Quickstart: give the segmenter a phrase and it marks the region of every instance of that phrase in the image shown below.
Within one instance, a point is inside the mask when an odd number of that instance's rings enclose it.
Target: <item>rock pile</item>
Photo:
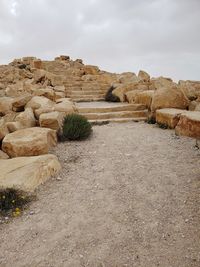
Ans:
[[[1,143],[0,152],[0,164],[3,171],[0,177],[0,188],[6,185],[10,187],[26,189],[32,191],[50,176],[60,169],[60,165],[56,157],[52,155],[48,155],[49,148],[56,145],[57,139],[56,133],[61,129],[63,120],[66,115],[78,111],[74,102],[104,100],[107,92],[111,87],[115,89],[111,92],[119,98],[121,102],[128,102],[133,106],[135,115],[137,105],[143,109],[144,117],[149,110],[149,114],[155,118],[159,124],[163,124],[171,128],[176,128],[176,134],[186,135],[191,137],[200,138],[200,82],[186,81],[181,81],[177,84],[170,79],[162,77],[156,78],[151,78],[149,74],[144,71],[140,71],[137,75],[131,72],[118,74],[101,71],[98,67],[89,65],[84,65],[82,59],[71,60],[69,56],[62,55],[51,61],[43,61],[34,57],[27,57],[20,59],[16,59],[8,65],[0,66],[0,139]],[[129,109],[125,105],[126,110],[122,115],[127,115]],[[101,120],[109,114],[101,114]],[[89,114],[88,118],[92,119],[95,114]],[[116,111],[114,115],[118,115]]]

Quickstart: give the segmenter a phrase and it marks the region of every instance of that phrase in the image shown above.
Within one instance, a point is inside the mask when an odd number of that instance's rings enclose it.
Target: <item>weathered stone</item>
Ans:
[[[43,96],[35,96],[27,103],[26,108],[29,107],[33,109],[34,110],[41,108],[52,108],[54,106],[54,102],[47,98]]]
[[[9,159],[9,157],[6,153],[1,150],[0,151],[0,159]]]
[[[0,100],[0,114],[4,115],[11,112],[12,110],[12,108],[13,98],[7,97],[1,97]]]
[[[99,70],[100,69],[96,66],[95,66],[88,65],[84,66],[84,71],[86,75],[89,74],[94,75],[98,74]]]
[[[153,97],[151,107],[151,109],[153,112],[158,109],[167,108],[175,108],[186,109],[189,105],[189,101],[188,99],[181,90],[181,89],[175,86],[171,86],[173,87],[164,88],[156,90]]]
[[[26,108],[26,110],[25,111],[20,113],[20,114],[16,116],[15,121],[16,122],[9,122],[6,124],[9,131],[9,132],[13,132],[21,129],[28,128],[36,126],[36,120],[34,116],[33,111],[31,108]]]
[[[115,89],[112,91],[113,95],[114,95],[118,97],[119,97],[121,102],[125,102],[126,99],[125,94],[129,91],[138,90],[136,89],[137,87],[137,83],[133,82],[134,83],[129,83],[123,84],[119,86]]]
[[[56,105],[55,103],[54,109],[55,111],[62,112],[66,114],[76,113],[75,112],[77,111],[76,107],[72,101],[71,101],[67,98],[64,98],[56,100]]]
[[[176,86],[176,84],[171,80],[173,79],[163,77],[159,77],[157,78],[153,78],[151,79],[149,89],[152,90],[164,89],[174,87],[172,86]]]
[[[9,132],[9,130],[8,129],[5,121],[3,117],[1,120],[0,118],[0,142]]]
[[[179,109],[167,108],[165,109],[161,109],[156,111],[156,122],[159,124],[167,126],[169,128],[174,129],[177,125],[180,119],[180,116],[186,112],[188,112],[187,111]]]
[[[25,92],[25,94],[20,96],[13,99],[12,108],[15,111],[22,111],[27,103],[31,100],[32,96],[30,94],[26,94]]]
[[[0,189],[13,189],[21,191],[25,193],[33,193],[38,186],[46,181],[50,177],[55,175],[61,168],[61,166],[56,156],[54,155],[41,155],[43,156],[29,157],[20,157],[12,159],[0,160]]]
[[[57,141],[56,133],[57,132],[51,129],[45,128],[33,127],[35,128],[30,128],[22,129],[6,135],[2,143],[2,150],[7,153],[10,157],[31,156],[41,155],[43,154],[47,154],[50,147],[55,146]]]
[[[200,139],[200,112],[198,111],[194,111],[192,112],[188,111],[188,112],[181,115],[179,122],[175,129],[177,135],[181,135],[191,137],[198,139]]]
[[[62,98],[65,98],[65,93],[63,92],[55,92],[55,100]]]
[[[146,72],[142,70],[140,70],[138,76],[140,79],[146,82],[149,82],[150,80],[150,75]]]
[[[142,91],[140,90],[132,90],[134,91],[130,91],[125,94],[126,96],[127,101],[130,103],[137,103],[145,105],[148,108],[150,108],[152,100],[152,99],[154,92],[153,90]]]
[[[41,89],[36,89],[33,94],[35,95],[33,96],[43,96],[53,101],[55,100],[55,93],[53,89],[51,88],[39,88]]]
[[[53,112],[40,114],[39,121],[41,127],[49,128],[58,131],[60,129],[61,129],[64,116],[64,114],[56,111]]]

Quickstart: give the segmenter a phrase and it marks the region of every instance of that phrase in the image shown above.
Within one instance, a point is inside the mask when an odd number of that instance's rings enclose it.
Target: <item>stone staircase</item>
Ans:
[[[96,124],[102,124],[112,122],[118,122],[141,121],[145,121],[147,118],[148,114],[148,110],[146,110],[145,106],[140,104],[115,103],[111,103],[105,102],[101,101],[103,102],[88,102],[76,103],[76,105],[78,109],[79,114],[80,114],[86,117],[91,123]]]

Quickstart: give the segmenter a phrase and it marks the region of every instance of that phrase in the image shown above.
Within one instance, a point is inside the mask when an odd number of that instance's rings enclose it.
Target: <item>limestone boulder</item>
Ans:
[[[162,76],[157,78],[152,78],[150,81],[150,85],[149,89],[152,90],[156,90],[161,89],[170,88],[174,86],[176,86],[176,82],[175,84],[172,79],[163,77]]]
[[[167,126],[169,128],[174,129],[177,125],[180,119],[180,116],[186,112],[188,112],[187,111],[179,109],[173,109],[168,108],[164,109],[161,109],[156,111],[156,122],[159,124]]]
[[[36,89],[33,94],[35,96],[43,96],[53,101],[55,100],[55,93],[53,89],[51,88],[39,88],[41,89]]]
[[[55,103],[49,99],[43,96],[34,96],[27,104],[25,107],[28,108],[32,108],[33,110],[34,111],[41,108],[49,109],[53,108]]]
[[[6,114],[11,112],[12,111],[13,99],[14,98],[8,97],[1,97],[0,100],[0,114],[2,115],[6,115]]]
[[[140,70],[138,74],[138,77],[142,80],[146,82],[149,82],[150,80],[150,75],[146,72],[142,70]]]
[[[97,75],[99,72],[100,71],[98,67],[96,66],[89,65],[85,65],[84,67],[84,71],[85,75],[89,75],[87,74],[92,75]]]
[[[173,87],[169,87],[163,88],[156,90],[153,96],[151,107],[151,109],[153,112],[157,110],[158,109],[167,108],[171,108],[186,109],[189,105],[189,101],[187,97],[184,94],[181,89],[176,86],[171,86]]]
[[[29,94],[26,93],[22,95],[13,99],[12,106],[13,111],[19,112],[23,110],[26,104],[31,100],[32,96]]]
[[[175,131],[177,135],[181,135],[191,137],[198,139],[200,139],[200,112],[198,111],[188,111],[188,112],[181,115],[180,118],[180,119],[175,129]]]
[[[6,124],[9,131],[9,132],[13,132],[21,129],[28,128],[36,126],[36,120],[34,116],[33,110],[30,108],[26,108],[26,110],[18,115],[16,117],[14,122],[9,122]]]
[[[66,98],[56,99],[56,104],[54,106],[54,111],[63,112],[65,115],[77,112],[77,109],[75,105],[70,99]]]
[[[148,109],[150,109],[152,101],[152,99],[154,95],[154,90],[149,90],[147,91],[141,91],[143,92],[139,91],[136,95],[134,101],[134,103],[141,104],[145,105]]]
[[[129,82],[135,83],[139,82],[141,79],[138,77],[137,76],[135,73],[129,72],[126,72],[122,73],[117,76],[117,80],[116,82],[125,84],[126,83],[131,83]]]
[[[56,156],[54,155],[41,155],[43,156],[27,157],[20,157],[12,159],[0,159],[0,189],[13,189],[18,190],[21,192],[28,193],[28,194],[32,193],[37,189],[39,185],[43,184],[46,180],[53,176],[57,174],[61,168],[61,166]]]
[[[53,112],[40,114],[39,121],[41,127],[49,128],[54,130],[59,131],[61,129],[63,121],[64,115],[64,113],[56,111]]]
[[[2,143],[2,150],[6,153],[11,157],[32,156],[47,154],[50,148],[56,145],[57,141],[56,131],[47,128],[33,127],[34,128],[29,128],[18,130],[12,133],[6,135]]]
[[[0,118],[0,142],[9,132],[9,130],[8,129],[5,121],[3,117],[1,120]]]
[[[133,83],[129,83],[120,85],[115,89],[112,92],[112,94],[118,97],[119,97],[119,98],[121,102],[125,102],[126,100],[126,93],[130,91],[137,90],[137,86],[138,84],[134,82]]]

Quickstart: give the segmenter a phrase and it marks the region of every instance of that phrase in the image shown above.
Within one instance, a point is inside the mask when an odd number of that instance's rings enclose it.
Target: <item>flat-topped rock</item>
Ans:
[[[169,108],[164,108],[166,109],[161,109],[156,111],[156,122],[159,124],[167,126],[169,128],[174,129],[177,125],[179,121],[181,114],[183,114],[187,112],[186,110],[177,109]]]
[[[37,187],[41,184],[45,182],[48,178],[56,174],[61,168],[60,164],[56,156],[52,155],[41,155],[43,156],[29,157],[20,157],[12,159],[0,159],[0,189],[13,189],[21,191],[26,193],[30,193],[34,192]]]
[[[51,147],[56,145],[57,141],[56,131],[52,130],[52,129],[36,127],[34,127],[30,128],[22,129],[6,135],[2,143],[2,150],[6,153],[11,157],[30,156],[35,156],[45,154],[47,154],[49,150]]]
[[[188,111],[180,116],[180,119],[175,129],[177,135],[181,135],[191,137],[198,139],[200,139],[200,112],[198,111]]]

